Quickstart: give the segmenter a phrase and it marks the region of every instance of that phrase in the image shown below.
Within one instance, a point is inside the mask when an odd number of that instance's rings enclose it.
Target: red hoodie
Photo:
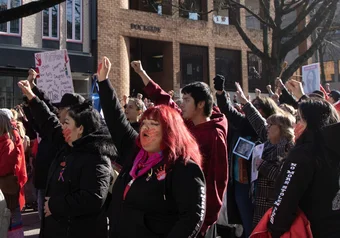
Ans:
[[[228,181],[228,163],[227,142],[226,142],[228,123],[226,117],[219,111],[217,107],[214,107],[213,113],[209,121],[195,126],[189,121],[187,125],[199,144],[203,159],[203,170],[206,180],[206,189],[207,187],[206,195],[207,199],[206,204],[206,213],[205,220],[201,229],[201,232],[206,232],[207,228],[217,220],[218,214],[222,205],[223,198],[223,194],[226,188]],[[157,105],[167,105],[177,109],[180,113],[181,111],[176,104],[166,92],[160,88],[160,86],[151,80],[149,84],[144,89],[145,92],[152,101]]]

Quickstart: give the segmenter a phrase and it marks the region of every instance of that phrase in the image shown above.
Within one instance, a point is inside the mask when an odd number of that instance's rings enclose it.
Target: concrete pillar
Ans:
[[[248,51],[246,50],[242,50],[241,53],[241,58],[242,76],[242,85],[244,92],[248,92],[249,91],[248,78]]]
[[[67,47],[67,42],[66,44],[67,38],[67,28],[66,11],[66,1],[59,5],[60,13],[60,22],[59,20],[60,28],[59,37],[60,45],[60,49],[66,49]]]
[[[214,44],[210,44],[208,49],[208,53],[209,71],[209,83],[208,83],[211,88],[214,88],[213,79],[214,78],[216,74],[215,59],[215,48]]]
[[[129,0],[116,0],[111,2],[116,2],[116,4],[117,4],[119,8],[125,9],[129,9]],[[134,0],[136,1],[138,0]]]
[[[173,69],[174,75],[173,80],[174,90],[176,94],[176,96],[179,96],[180,94],[179,90],[180,90],[181,75],[180,68],[180,44],[178,41],[174,41],[173,44]]]
[[[22,45],[23,47],[42,48],[42,12],[39,12],[39,13],[20,19],[21,23]],[[33,0],[23,0],[22,4],[25,4],[30,2]]]
[[[340,61],[336,60],[334,62],[334,82],[339,82],[339,62]]]

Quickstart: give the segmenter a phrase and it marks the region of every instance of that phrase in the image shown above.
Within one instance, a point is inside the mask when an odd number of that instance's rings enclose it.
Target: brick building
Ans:
[[[203,14],[217,8],[212,0],[196,0],[192,6],[193,11],[183,11],[177,7],[180,1],[172,0],[173,6],[162,4],[162,1],[126,0],[100,0],[97,7],[98,31],[97,39],[98,43],[98,57],[107,56],[112,60],[112,72],[110,77],[119,95],[134,95],[141,91],[143,85],[141,81],[131,69],[130,64],[131,60],[142,60],[143,66],[150,76],[166,90],[174,89],[176,93],[186,84],[197,80],[206,82],[213,86],[212,78],[218,73],[225,75],[227,79],[226,85],[227,89],[234,90],[234,81],[241,81],[245,89],[248,90],[248,82],[252,77],[248,77],[249,69],[248,64],[260,70],[260,64],[255,57],[251,54],[228,17],[228,10]],[[260,25],[253,17],[247,16],[245,11],[241,10],[239,15],[241,25],[260,49],[262,44]],[[240,1],[258,11],[258,5],[250,6],[257,1],[247,0]]]

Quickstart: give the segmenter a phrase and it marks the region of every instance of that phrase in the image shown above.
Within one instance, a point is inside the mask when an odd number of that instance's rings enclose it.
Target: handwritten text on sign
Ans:
[[[53,103],[60,103],[62,96],[66,93],[73,93],[74,91],[69,60],[67,50],[60,50],[56,51],[52,51],[39,53],[35,54],[35,58],[36,66],[39,72],[39,76],[40,76],[37,80],[37,85],[49,98]]]

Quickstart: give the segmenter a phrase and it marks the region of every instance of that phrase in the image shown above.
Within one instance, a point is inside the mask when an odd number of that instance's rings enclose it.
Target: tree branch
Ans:
[[[292,7],[287,7],[282,9],[283,14],[286,15],[292,12],[297,10],[298,8],[303,7],[304,9],[305,10],[309,3],[307,2],[309,1],[301,1],[299,2],[295,5]]]
[[[314,1],[313,3],[308,6],[308,8],[303,11],[301,11],[299,15],[297,15],[296,19],[290,24],[285,28],[281,30],[281,32],[280,36],[283,37],[287,35],[291,32],[294,31],[295,27],[304,19],[306,18],[319,2],[320,1]],[[318,13],[320,10],[319,8]]]
[[[260,17],[259,15],[255,13],[250,9],[244,5],[239,3],[234,0],[227,0],[227,1],[232,3],[230,4],[233,4],[239,7],[239,8],[243,8],[244,9],[248,12],[263,24],[268,26],[272,28],[276,27],[275,26],[273,21],[271,22],[267,22]]]
[[[275,22],[270,15],[270,10],[267,8],[265,2],[264,4],[264,0],[260,0],[260,7],[262,8],[266,19],[269,20],[270,24],[271,24],[276,27],[278,26],[275,23]]]
[[[41,11],[48,8],[61,3],[65,1],[66,0],[42,0],[38,1],[35,1],[13,8],[7,10],[1,11],[0,18],[0,24],[3,23],[32,15]]]
[[[240,25],[240,24],[237,18],[235,16],[235,22],[234,27],[235,25],[236,29],[245,43],[252,52],[256,55],[262,59],[269,59],[269,56],[265,54],[254,44],[253,44],[251,40],[247,35]]]
[[[325,22],[325,26],[322,30],[317,38],[313,43],[311,47],[304,53],[294,60],[294,61],[284,72],[281,79],[285,80],[287,79],[294,74],[299,67],[309,58],[310,58],[322,43],[324,38],[328,32],[330,28],[336,12],[336,7],[337,1],[334,1],[330,7],[331,7],[331,12],[330,12],[328,17]]]
[[[330,7],[338,2],[333,0],[332,4],[323,5],[318,11],[305,28],[292,37],[282,45],[282,51],[284,55],[295,48],[309,37],[316,28],[323,22],[325,18],[329,17],[329,13],[334,10]],[[335,10],[336,9],[336,5],[335,5]]]

